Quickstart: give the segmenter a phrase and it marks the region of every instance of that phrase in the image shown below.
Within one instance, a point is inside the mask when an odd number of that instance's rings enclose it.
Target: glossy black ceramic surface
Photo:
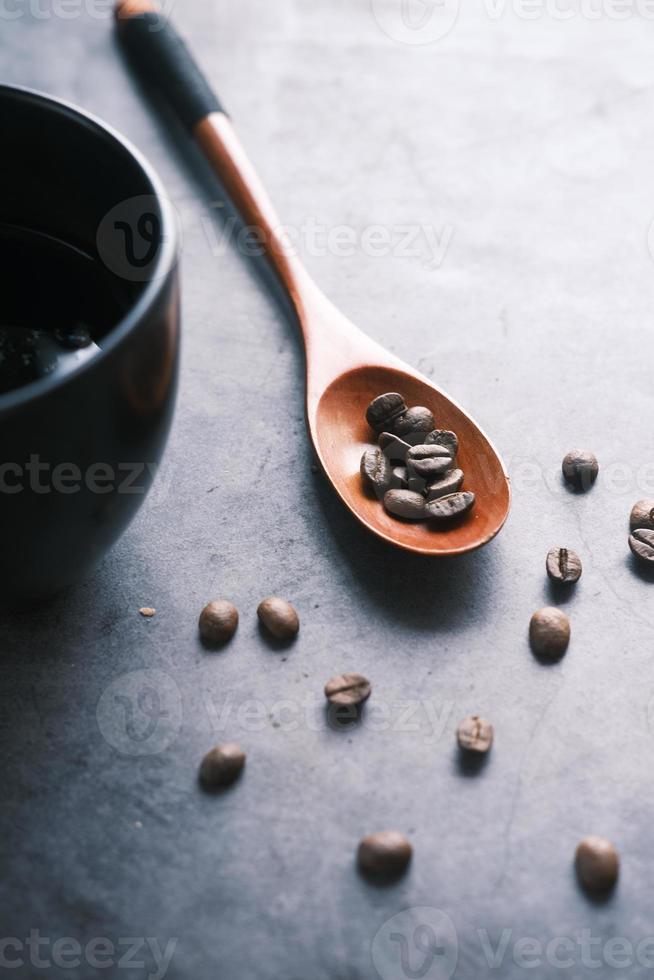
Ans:
[[[115,304],[117,322],[102,325],[98,350],[67,373],[56,372],[0,395],[0,586],[4,599],[52,594],[85,574],[126,527],[145,497],[161,458],[173,413],[179,350],[179,307],[176,230],[173,211],[150,167],[128,143],[93,118],[68,105],[31,92],[0,86],[0,126],[4,146],[0,161],[0,179],[5,192],[0,198],[0,225],[60,241],[87,257],[94,276],[99,270]],[[61,300],[39,261],[31,261],[28,250],[24,262],[33,264],[24,275],[26,304],[34,305],[34,294],[45,320],[56,318]],[[0,266],[0,296],[9,289],[11,262]],[[80,294],[90,286],[80,274]]]

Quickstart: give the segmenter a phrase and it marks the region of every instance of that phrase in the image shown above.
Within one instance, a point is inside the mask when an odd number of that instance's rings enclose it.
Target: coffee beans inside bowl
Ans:
[[[380,395],[371,402],[366,411],[366,419],[378,438],[378,445],[365,450],[361,459],[360,472],[364,487],[380,499],[390,514],[405,520],[431,522],[435,525],[445,525],[469,513],[476,501],[473,491],[461,491],[465,475],[456,465],[458,438],[453,431],[436,428],[433,413],[424,406],[407,407],[403,396],[395,391]]]

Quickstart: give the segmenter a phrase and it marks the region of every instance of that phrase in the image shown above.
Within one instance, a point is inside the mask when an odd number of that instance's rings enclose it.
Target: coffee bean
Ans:
[[[88,328],[83,323],[79,323],[67,329],[59,328],[55,332],[55,337],[60,344],[67,349],[72,350],[76,350],[88,347],[92,343],[92,338]]]
[[[407,467],[393,467],[392,478],[390,489],[410,490],[415,493],[423,494],[426,484],[424,479],[408,472]]]
[[[412,856],[412,848],[410,843],[403,834],[393,831],[381,831],[368,836],[362,839],[359,845],[357,858],[360,870],[365,874],[377,877],[395,877],[401,875],[407,868]]]
[[[459,491],[429,501],[426,505],[426,515],[427,519],[437,521],[448,521],[461,516],[469,512],[474,505],[475,501],[475,494],[469,491]]]
[[[451,468],[453,460],[444,447],[439,445],[420,445],[411,447],[406,457],[407,468],[410,473],[432,480],[441,475]]]
[[[388,490],[384,497],[384,505],[389,512],[397,516],[412,520],[419,520],[424,519],[426,506],[424,497],[420,493],[408,490]]]
[[[393,468],[392,474],[393,474],[391,489],[408,489],[408,477],[407,468],[404,466],[398,466]]]
[[[234,634],[238,626],[239,616],[236,608],[230,601],[220,599],[209,603],[202,611],[199,618],[199,630],[202,637],[207,642],[217,644],[226,643]]]
[[[360,466],[360,472],[364,485],[379,495],[383,494],[393,484],[393,470],[389,457],[385,455],[382,449],[376,447],[365,450],[362,456]]]
[[[562,465],[562,470],[565,480],[577,490],[586,491],[593,485],[598,475],[599,465],[597,459],[591,452],[579,450],[573,450],[565,456]]]
[[[348,672],[331,678],[324,687],[325,695],[330,704],[340,706],[358,706],[367,700],[371,693],[371,684],[365,676],[359,673]]]
[[[530,621],[529,634],[530,641],[533,652],[539,656],[555,659],[561,657],[567,649],[570,638],[570,623],[566,614],[554,607],[544,607],[533,614]]]
[[[410,448],[409,444],[392,433],[382,432],[379,437],[378,442],[385,455],[391,460],[405,462],[407,453]]]
[[[450,430],[442,430],[436,429],[429,433],[424,441],[426,445],[434,444],[441,445],[446,448],[451,456],[455,459],[458,452],[458,439],[455,433]]]
[[[406,405],[403,397],[399,393],[393,392],[388,392],[381,395],[374,399],[369,405],[366,411],[366,418],[370,426],[378,433],[392,428],[391,424],[394,419],[406,412]]]
[[[215,788],[233,783],[242,771],[246,760],[246,754],[238,744],[232,743],[227,743],[215,747],[206,754],[200,766],[200,778],[204,786],[208,788]]]
[[[457,730],[457,738],[459,746],[462,750],[477,753],[486,753],[491,748],[494,733],[492,725],[481,717],[474,715],[463,720]]]
[[[407,469],[408,477],[408,489],[413,492],[418,493],[423,496],[426,490],[426,479],[408,470]]]
[[[265,628],[276,638],[282,640],[289,640],[298,633],[300,624],[298,614],[292,605],[285,600],[277,597],[269,597],[261,601],[257,609],[258,618]]]
[[[618,878],[620,861],[618,853],[610,842],[602,837],[590,836],[580,842],[576,850],[575,863],[578,878],[585,889],[592,894],[606,893],[613,888]]]
[[[629,546],[633,554],[643,561],[650,562],[654,562],[654,530],[644,529],[637,529],[629,536]]]
[[[645,529],[654,530],[654,499],[642,499],[633,505],[630,516],[630,529],[633,531],[639,529]]]
[[[432,445],[418,444],[410,447],[407,456],[407,465],[412,462],[416,461],[436,459],[451,459],[449,451],[444,447],[437,445]]]
[[[140,615],[145,618],[150,618],[154,617],[156,613],[156,609],[152,607],[141,607],[139,610]]]
[[[393,424],[389,427],[392,432],[410,444],[415,445],[423,443],[427,435],[434,427],[434,415],[427,407],[417,406],[407,410],[394,419]]]
[[[547,574],[552,581],[559,583],[571,584],[577,582],[582,573],[582,565],[581,560],[576,552],[571,549],[559,547],[555,547],[548,552],[546,560],[546,568]]]
[[[429,484],[427,488],[427,500],[430,501],[455,493],[460,489],[463,483],[464,477],[463,471],[455,468],[448,471],[445,474]]]

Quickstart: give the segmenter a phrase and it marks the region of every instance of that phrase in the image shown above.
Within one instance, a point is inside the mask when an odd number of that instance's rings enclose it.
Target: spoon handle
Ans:
[[[192,136],[230,197],[259,247],[263,247],[271,265],[292,302],[306,337],[308,307],[323,297],[301,262],[293,252],[267,193],[244,149],[226,112],[204,76],[191,53],[166,16],[159,12],[152,0],[119,0],[115,11],[120,39],[140,74],[162,95]]]

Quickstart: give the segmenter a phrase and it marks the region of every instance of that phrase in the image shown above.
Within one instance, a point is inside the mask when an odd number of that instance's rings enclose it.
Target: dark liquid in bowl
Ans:
[[[0,393],[4,393],[61,370],[65,364],[71,365],[71,353],[84,349],[91,353],[111,328],[117,324],[127,310],[127,299],[119,294],[115,278],[100,262],[84,252],[53,237],[0,223]]]

